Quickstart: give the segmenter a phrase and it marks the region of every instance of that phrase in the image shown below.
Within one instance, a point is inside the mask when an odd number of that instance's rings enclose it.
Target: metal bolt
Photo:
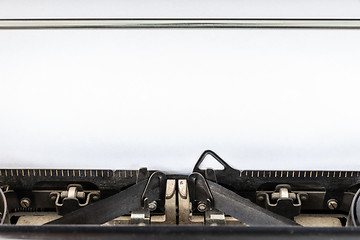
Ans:
[[[205,203],[199,203],[197,207],[197,210],[201,212],[204,212],[205,211],[207,207]]]
[[[152,211],[156,210],[157,206],[157,202],[155,201],[151,202],[148,204],[148,206],[149,210]]]
[[[263,195],[258,195],[257,198],[258,201],[264,201],[264,199],[265,199]]]
[[[100,196],[96,194],[97,195],[93,195],[92,197],[93,201],[98,201],[100,198]]]
[[[304,194],[300,196],[300,198],[303,202],[304,201],[308,200],[308,195],[306,194]]]
[[[55,201],[57,198],[57,193],[53,193],[55,192],[51,193],[50,194],[50,199],[51,201]]]
[[[337,200],[333,199],[329,199],[331,200],[328,200],[327,204],[329,208],[329,209],[333,210],[337,208],[338,207],[338,203]]]
[[[30,206],[31,202],[32,201],[28,198],[25,197],[21,199],[20,202],[20,206],[24,208],[28,208]]]

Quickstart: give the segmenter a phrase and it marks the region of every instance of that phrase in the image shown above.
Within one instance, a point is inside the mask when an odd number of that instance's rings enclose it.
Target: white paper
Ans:
[[[86,168],[135,169],[144,166],[169,172],[189,173],[202,152],[207,149],[212,149],[231,165],[240,169],[309,169],[360,170],[359,89],[360,31],[356,30],[33,30],[19,31],[1,30],[0,35],[0,168]],[[25,1],[1,1],[0,17],[102,17],[106,16],[137,17],[187,17],[198,16],[285,17],[291,14],[295,17],[352,17],[359,13],[359,1],[349,1],[346,5],[341,1],[302,1],[307,6],[314,6],[304,11],[293,1],[286,1],[284,8],[261,1],[256,7],[248,1],[239,1],[239,8],[232,8],[227,0],[225,10],[220,8],[225,1],[198,1],[201,6],[197,7],[197,1],[185,1],[176,10],[172,4],[159,1],[152,7],[144,1],[133,5],[126,1],[118,1],[118,9],[114,1],[107,1],[110,5],[92,1],[79,1],[70,6],[68,1],[20,6]]]
[[[60,0],[0,0],[0,18],[100,18],[104,17],[113,18],[254,18],[359,18],[360,14],[360,1],[356,0],[300,0],[296,1],[282,0]]]

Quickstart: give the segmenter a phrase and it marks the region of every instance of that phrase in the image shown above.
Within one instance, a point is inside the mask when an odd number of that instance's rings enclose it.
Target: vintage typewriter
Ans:
[[[143,168],[138,170],[70,169],[7,169],[5,165],[0,171],[0,238],[23,239],[133,239],[137,238],[156,239],[225,239],[244,238],[261,239],[265,238],[278,239],[358,239],[360,235],[360,175],[360,169],[352,171],[309,171],[239,170],[231,167],[213,151],[208,150],[203,153],[195,165],[192,173],[187,175],[166,174],[159,170],[150,170]],[[360,29],[360,20],[351,19],[209,19],[34,19],[1,19],[0,29],[90,29],[107,28],[130,29],[185,28],[279,28]],[[224,169],[203,169],[199,166],[208,156],[212,156],[222,165]]]
[[[232,168],[213,151],[208,150],[202,154],[190,175],[167,175],[162,172],[142,168],[138,170],[115,170],[55,169],[0,169],[1,195],[1,220],[0,233],[1,237],[32,238],[113,238],[122,237],[126,238],[145,237],[150,239],[169,238],[232,238],[241,236],[246,237],[300,238],[314,236],[321,238],[346,238],[359,237],[360,231],[357,227],[360,223],[360,171],[293,171],[239,170]],[[213,157],[223,166],[223,170],[199,169],[200,164],[209,156]]]

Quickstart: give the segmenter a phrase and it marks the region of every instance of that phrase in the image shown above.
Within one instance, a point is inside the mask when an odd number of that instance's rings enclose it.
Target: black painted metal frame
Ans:
[[[233,239],[303,239],[359,239],[360,235],[360,229],[355,227],[343,228],[310,228],[298,227],[249,227],[227,226],[130,226],[90,226],[92,225],[84,226],[65,225],[57,226],[17,226],[5,225],[0,227],[0,238],[5,239],[44,239],[61,240],[84,239],[90,240],[95,239],[104,239],[108,240],[115,239],[129,240],[135,239],[158,240],[172,240],[197,239],[201,240],[208,239],[217,239],[221,238],[222,240]]]

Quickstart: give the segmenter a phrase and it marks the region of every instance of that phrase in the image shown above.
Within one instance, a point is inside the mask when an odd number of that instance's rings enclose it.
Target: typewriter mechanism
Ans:
[[[121,226],[134,231],[149,231],[142,234],[154,234],[151,229],[161,229],[161,225],[166,225],[168,235],[173,231],[193,231],[200,228],[202,232],[209,228],[208,234],[216,234],[217,229],[224,229],[231,235],[239,231],[248,231],[253,228],[279,229],[292,232],[295,236],[306,228],[323,229],[321,234],[359,234],[357,227],[360,223],[360,189],[360,171],[291,171],[237,170],[232,168],[213,151],[208,150],[202,154],[190,175],[167,175],[160,171],[147,170],[145,167],[138,170],[115,170],[35,169],[0,169],[1,195],[1,221],[0,232],[10,234],[15,228],[18,233],[25,229],[52,228],[62,226],[80,226],[86,230],[89,225],[93,231],[111,231]],[[224,169],[200,169],[200,165],[207,156],[212,156],[222,165]],[[275,236],[281,232],[274,232]]]
[[[150,170],[146,168],[126,170],[86,169],[7,169],[0,169],[0,239],[50,239],[54,240],[91,239],[136,239],[143,238],[147,240],[222,239],[314,239],[360,239],[360,168],[349,171],[327,171],[316,170],[310,171],[288,170],[244,170],[234,169],[213,151],[207,149],[196,163],[191,174],[170,174],[157,170]],[[12,19],[0,19],[0,31],[16,30],[77,30],[82,29],[101,30],[129,30],[192,29],[226,29],[230,30],[241,29],[302,29],[343,30],[352,31],[360,29],[360,19],[316,18],[312,19],[262,18],[76,18]],[[200,167],[210,157],[214,158],[222,167],[218,169]],[[350,57],[356,60],[356,51]],[[256,68],[262,67],[255,60]],[[14,95],[23,100],[27,98]]]

